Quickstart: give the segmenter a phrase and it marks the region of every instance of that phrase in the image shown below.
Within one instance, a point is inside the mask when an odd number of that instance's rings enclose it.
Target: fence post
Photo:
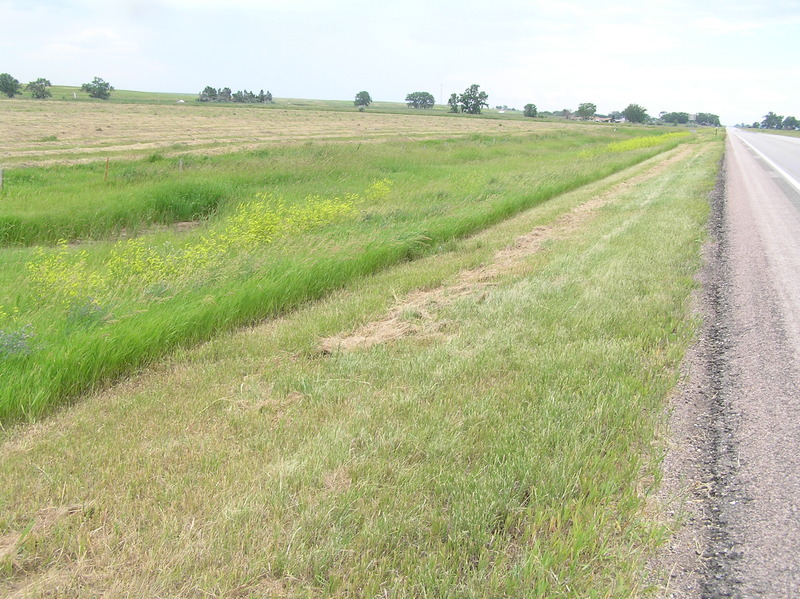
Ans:
[[[183,172],[183,167],[184,165],[183,158],[180,158],[179,161],[179,172]]]
[[[0,168],[0,190],[4,189],[3,188],[3,183],[4,169]]]

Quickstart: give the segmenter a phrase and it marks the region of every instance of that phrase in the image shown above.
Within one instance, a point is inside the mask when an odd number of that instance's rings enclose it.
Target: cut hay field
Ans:
[[[667,401],[696,325],[689,305],[722,144],[705,133],[457,117],[257,108],[86,104],[85,120],[114,113],[131,144],[164,143],[156,148],[121,148],[106,180],[103,164],[81,164],[92,127],[70,106],[61,117],[83,131],[57,164],[50,154],[33,166],[19,153],[0,199],[0,378],[0,594],[10,597],[629,597],[650,594],[667,573],[646,573],[646,560],[670,532],[652,497],[659,475]],[[233,132],[238,111],[299,136],[290,143],[256,136],[246,150]],[[190,135],[224,139],[219,153],[182,148],[183,170],[166,153]],[[42,128],[50,103],[0,103],[0,111],[24,111]],[[136,121],[153,117],[137,137]],[[201,120],[171,124],[180,115]]]
[[[287,101],[265,106],[243,105],[211,105],[194,102],[137,104],[68,101],[38,101],[11,100],[0,103],[0,128],[4,133],[0,142],[0,166],[31,165],[86,162],[116,158],[144,157],[156,153],[169,156],[190,153],[219,153],[285,143],[296,143],[316,140],[359,141],[437,138],[473,134],[511,134],[545,130],[565,130],[566,124],[534,122],[511,118],[495,119],[460,118],[438,111],[416,114],[395,114],[383,112],[301,109]]]

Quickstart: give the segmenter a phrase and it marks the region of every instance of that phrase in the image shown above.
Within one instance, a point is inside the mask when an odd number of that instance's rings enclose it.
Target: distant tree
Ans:
[[[524,106],[524,111],[523,113],[525,117],[537,117],[538,113],[537,108],[535,104],[529,103]]]
[[[221,102],[232,102],[232,91],[230,87],[225,87],[220,89],[218,93],[217,100]]]
[[[762,128],[771,129],[781,129],[783,121],[783,117],[775,114],[775,113],[770,111],[767,115],[765,115],[761,125]]]
[[[800,122],[793,116],[787,116],[784,120],[781,127],[785,130],[795,130],[800,128]]]
[[[8,98],[12,98],[16,95],[20,93],[20,82],[9,74],[3,72],[0,76],[0,93],[5,94]]]
[[[435,104],[435,99],[433,95],[428,92],[414,92],[408,94],[405,100],[408,106],[417,109],[427,109],[432,108]]]
[[[596,105],[592,103],[583,103],[579,105],[577,112],[578,117],[582,119],[590,119],[595,115],[596,111]]]
[[[671,123],[675,125],[680,124],[687,124],[689,120],[689,114],[685,112],[672,112],[663,114],[662,119],[664,122]]]
[[[273,103],[273,98],[272,94],[268,90],[265,94],[263,88],[258,95],[258,102],[263,103]]]
[[[448,100],[448,104],[450,107],[449,113],[460,113],[460,103],[458,95],[453,92]]]
[[[90,97],[105,100],[109,99],[111,92],[115,90],[109,83],[98,77],[94,77],[93,82],[81,84],[81,90],[89,94]]]
[[[470,114],[481,114],[482,107],[488,107],[488,95],[486,92],[480,91],[480,86],[476,84],[473,84],[462,93],[458,98],[458,102],[461,107],[461,111]]]
[[[566,108],[561,111],[560,110],[560,114],[563,118],[567,119],[571,118],[572,114],[572,112],[568,109]]]
[[[40,78],[31,82],[26,85],[26,90],[31,92],[34,99],[44,99],[52,96],[48,88],[52,85],[50,81],[44,78]]]
[[[719,116],[711,113],[697,113],[696,118],[697,124],[701,125],[705,125],[719,127],[720,123]]]
[[[218,93],[216,88],[210,86],[206,86],[197,99],[198,101],[205,102],[209,102],[216,101],[218,97]]]
[[[759,122],[755,122],[750,126],[753,128],[757,129],[761,127],[761,123]]]
[[[361,91],[356,94],[354,101],[354,105],[359,108],[363,107],[366,108],[372,103],[372,99],[370,95],[367,91]]]
[[[637,104],[631,104],[622,111],[622,115],[628,122],[637,123],[645,123],[649,118],[646,112],[646,109]]]

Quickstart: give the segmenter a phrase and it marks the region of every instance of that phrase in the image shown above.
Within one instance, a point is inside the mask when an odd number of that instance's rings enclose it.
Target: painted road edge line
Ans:
[[[737,137],[751,149],[756,153],[777,172],[791,185],[800,193],[800,183],[776,164],[763,153],[747,141],[744,137],[737,133]]]

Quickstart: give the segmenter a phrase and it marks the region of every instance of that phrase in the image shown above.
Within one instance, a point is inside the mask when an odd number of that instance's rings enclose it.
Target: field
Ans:
[[[412,114],[410,110],[394,106],[394,112],[378,112],[380,106],[362,114],[352,106],[295,100],[279,100],[273,105],[211,105],[188,101],[181,105],[174,101],[153,103],[109,103],[80,101],[40,102],[13,100],[4,103],[0,115],[0,127],[4,132],[0,145],[0,163],[7,168],[13,166],[105,161],[107,157],[145,157],[156,154],[179,156],[188,152],[207,154],[317,140],[356,141],[438,138],[476,133],[484,134],[517,133],[529,131],[532,124],[519,118],[472,119],[456,118],[440,110],[426,111],[422,114]],[[537,129],[563,130],[568,126],[563,123],[539,123]]]
[[[627,596],[645,591],[644,561],[666,532],[646,503],[658,475],[658,435],[663,431],[665,402],[694,329],[688,305],[721,143],[685,132],[458,117],[287,109],[19,101],[6,110],[32,119],[5,148],[6,186],[0,194],[0,224],[5,246],[0,255],[0,333],[3,435],[0,500],[0,566],[6,595],[39,596],[57,589],[70,596],[511,596]],[[113,120],[113,165],[86,161],[95,122]],[[58,121],[63,154],[28,154],[30,139]],[[265,127],[242,142],[237,134]],[[269,128],[293,133],[273,139]]]

